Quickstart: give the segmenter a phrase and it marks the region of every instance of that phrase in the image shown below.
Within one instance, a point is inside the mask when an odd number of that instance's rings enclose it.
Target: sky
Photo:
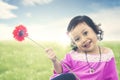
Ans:
[[[70,20],[74,17],[80,15],[86,15],[90,17],[96,24],[101,24],[100,28],[101,27],[103,29],[104,33],[104,40],[120,40],[120,35],[119,37],[120,31],[120,0],[0,0],[0,40],[14,40],[13,35],[12,33],[16,26],[20,25],[21,24],[25,26],[27,28],[30,39],[31,37],[33,40],[52,41],[58,41],[56,42],[66,43],[70,41],[69,37],[66,33],[67,30],[66,30]]]

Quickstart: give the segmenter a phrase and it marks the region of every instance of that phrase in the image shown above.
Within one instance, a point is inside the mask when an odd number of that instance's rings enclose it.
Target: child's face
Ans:
[[[90,51],[90,52],[94,50],[96,47],[97,39],[97,35],[96,34],[91,27],[89,27],[84,21],[83,23],[79,23],[70,33],[69,31],[69,34],[73,41],[77,46],[80,51],[82,50],[83,51]]]

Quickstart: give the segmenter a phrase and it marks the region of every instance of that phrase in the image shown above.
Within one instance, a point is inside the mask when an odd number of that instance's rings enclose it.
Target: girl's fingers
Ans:
[[[51,48],[49,48],[45,50],[48,57],[49,58],[52,60],[56,58],[56,56],[54,52]]]

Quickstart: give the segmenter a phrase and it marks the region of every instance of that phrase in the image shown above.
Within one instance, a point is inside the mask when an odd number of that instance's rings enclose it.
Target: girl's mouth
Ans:
[[[89,40],[85,42],[82,47],[87,48],[89,48],[92,41],[90,40]]]

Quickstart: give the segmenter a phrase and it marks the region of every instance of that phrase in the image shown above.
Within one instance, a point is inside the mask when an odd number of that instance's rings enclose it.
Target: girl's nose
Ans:
[[[86,38],[84,37],[81,38],[81,42],[83,45],[86,41]]]

